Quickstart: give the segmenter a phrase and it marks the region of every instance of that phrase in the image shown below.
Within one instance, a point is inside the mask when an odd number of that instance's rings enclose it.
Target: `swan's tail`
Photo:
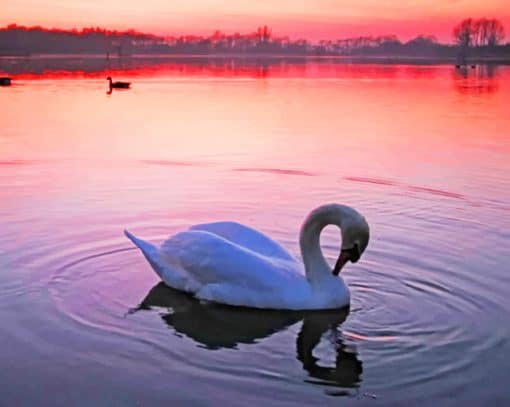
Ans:
[[[190,288],[187,283],[188,280],[181,275],[174,267],[165,260],[165,256],[161,256],[159,248],[152,244],[138,238],[126,230],[123,232],[142,252],[144,256],[148,261],[154,270],[167,285],[176,289],[185,291],[192,292],[192,287]]]
[[[147,258],[147,254],[153,255],[157,250],[156,246],[150,243],[144,241],[138,238],[125,229],[124,232],[125,236],[129,238],[143,253]]]
[[[146,258],[158,275],[162,276],[163,266],[160,261],[159,251],[157,247],[154,245],[138,238],[125,229],[124,234],[141,250],[145,258]]]

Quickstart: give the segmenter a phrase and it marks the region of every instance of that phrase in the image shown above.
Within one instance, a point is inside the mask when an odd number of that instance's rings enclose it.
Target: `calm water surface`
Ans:
[[[469,405],[510,403],[508,376],[510,372],[510,118],[510,67],[479,68],[462,73],[448,66],[385,66],[318,63],[262,66],[216,66],[168,63],[153,67],[114,71],[114,79],[133,80],[132,90],[106,95],[106,71],[14,75],[15,86],[0,89],[1,123],[0,138],[0,405],[156,405],[177,402],[237,405],[309,405],[313,403],[352,405]],[[124,227],[156,243],[191,224],[217,220],[237,220],[266,232],[299,257],[297,237],[302,220],[313,207],[331,201],[352,205],[365,215],[371,226],[371,242],[362,260],[344,271],[353,296],[350,311],[306,314],[246,311],[200,303],[162,286],[140,253],[122,236]],[[340,242],[337,230],[327,228],[321,239],[328,260],[334,263]]]

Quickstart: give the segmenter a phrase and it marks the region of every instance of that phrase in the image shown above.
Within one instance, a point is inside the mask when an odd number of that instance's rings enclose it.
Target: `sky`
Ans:
[[[346,0],[108,0],[7,0],[0,15],[0,27],[14,22],[21,25],[39,25],[47,27],[76,28],[95,26],[114,29],[133,29],[165,35],[188,34],[209,34],[218,29],[227,33],[236,32],[244,33],[254,31],[258,26],[267,25],[271,27],[274,35],[281,36],[287,35],[293,39],[306,38],[311,40],[344,38],[359,35],[380,35],[395,34],[405,41],[419,34],[433,34],[441,41],[452,42],[452,27],[465,17],[494,17],[500,19],[510,34],[510,8],[507,0]]]

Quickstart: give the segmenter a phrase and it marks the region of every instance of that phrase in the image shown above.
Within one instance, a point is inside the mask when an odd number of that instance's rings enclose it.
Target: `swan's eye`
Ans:
[[[351,249],[349,249],[350,256],[350,260],[352,263],[356,263],[360,258],[361,257],[358,243],[355,243],[353,248]]]

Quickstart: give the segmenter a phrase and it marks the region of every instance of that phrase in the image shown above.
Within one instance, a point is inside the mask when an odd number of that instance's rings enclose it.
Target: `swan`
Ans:
[[[349,289],[339,273],[348,261],[357,262],[369,243],[369,225],[361,214],[349,206],[337,204],[327,204],[317,208],[310,213],[301,227],[299,241],[303,262],[290,255],[279,243],[252,228],[233,222],[219,222],[195,225],[169,238],[159,247],[138,238],[125,229],[124,234],[139,248],[154,270],[167,285],[175,289],[190,293],[198,299],[229,305],[263,309],[302,310],[336,309],[348,306],[350,301]],[[327,264],[320,247],[320,234],[323,228],[330,224],[338,226],[341,230],[342,240],[341,252],[333,270]]]
[[[112,78],[110,76],[106,78],[109,82],[109,86],[110,90],[115,88],[116,89],[126,89],[130,88],[130,82],[122,82],[120,81],[112,82]]]

